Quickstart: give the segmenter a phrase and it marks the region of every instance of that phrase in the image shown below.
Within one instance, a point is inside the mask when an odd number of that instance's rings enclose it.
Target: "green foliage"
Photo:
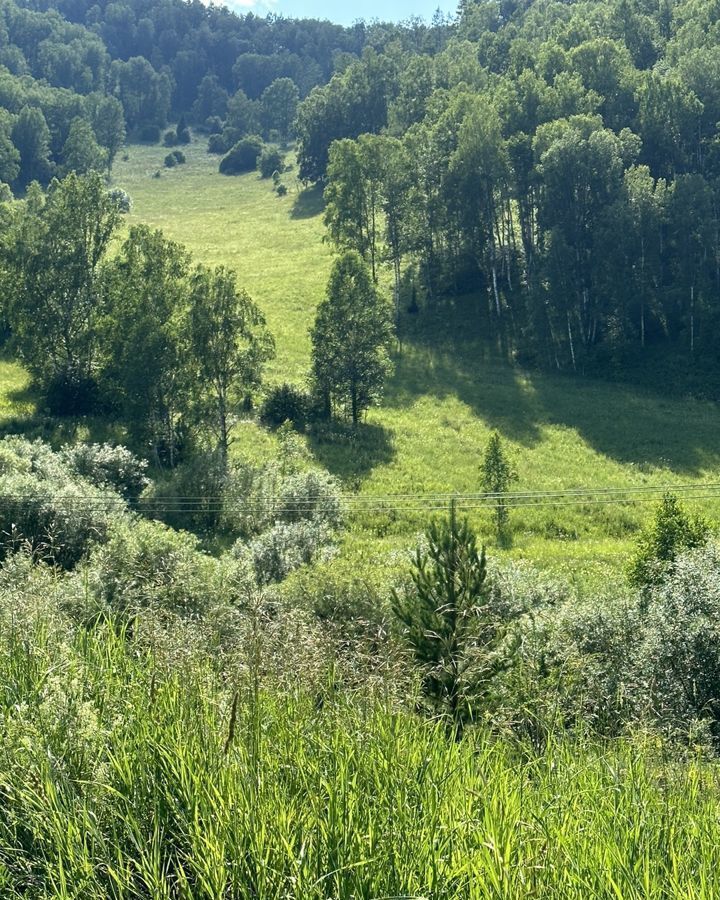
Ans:
[[[276,147],[266,146],[263,149],[257,162],[258,169],[263,178],[272,178],[276,172],[281,173],[284,171],[285,163],[283,154]]]
[[[223,459],[227,458],[231,433],[241,400],[259,386],[264,364],[274,356],[274,341],[265,327],[265,321],[259,309],[245,291],[238,291],[234,272],[221,268],[211,271],[201,266],[193,273],[190,289],[190,310],[189,317],[190,343],[202,393],[196,400],[206,422],[216,433],[219,451]]]
[[[104,255],[120,222],[120,213],[115,199],[109,194],[99,173],[85,176],[70,175],[62,181],[53,183],[39,209],[27,203],[13,222],[12,236],[5,253],[5,286],[14,344],[40,385],[46,388],[54,384],[61,390],[54,405],[58,412],[75,410],[97,373],[97,336],[101,311],[101,266]]]
[[[93,171],[104,171],[107,166],[107,153],[97,142],[92,128],[89,122],[83,118],[77,117],[71,122],[68,137],[63,148],[63,170],[65,174],[73,172],[80,175]]]
[[[510,537],[509,526],[509,514],[504,496],[508,491],[511,485],[518,477],[511,465],[504,450],[500,434],[496,430],[491,435],[485,450],[480,469],[481,473],[481,485],[484,493],[493,495],[496,532],[501,543],[509,541]]]
[[[389,353],[392,336],[392,327],[388,308],[373,285],[366,266],[357,252],[349,251],[335,261],[329,280],[326,297],[319,305],[311,336],[313,348],[313,374],[317,387],[329,410],[333,405],[349,414],[354,425],[358,423],[363,412],[380,398],[386,377],[392,370]]]
[[[177,532],[157,522],[136,520],[114,527],[107,542],[92,553],[82,572],[90,593],[89,611],[127,621],[140,610],[148,607],[186,617],[196,617],[220,603],[228,603],[233,599],[233,591],[242,591],[247,588],[240,568],[226,566],[200,550],[198,538],[184,532]]]
[[[97,544],[106,540],[114,523],[122,522],[127,516],[125,501],[105,485],[97,488],[92,481],[68,471],[63,455],[56,455],[40,443],[29,444],[18,437],[0,442],[0,537],[0,559],[10,552],[27,548],[40,557],[64,568],[73,568]]]
[[[263,149],[263,143],[261,138],[256,136],[249,136],[237,142],[220,162],[219,170],[221,174],[230,175],[237,175],[254,170]]]
[[[506,624],[499,620],[488,581],[484,549],[478,552],[476,535],[466,521],[458,523],[453,509],[449,521],[433,522],[425,533],[426,546],[418,548],[411,573],[412,586],[405,592],[394,592],[393,610],[404,629],[404,637],[422,674],[422,687],[432,712],[448,717],[451,727],[460,733],[467,723],[481,714],[492,694],[494,679],[507,666],[512,650],[511,644],[505,643]]]
[[[17,181],[22,188],[34,181],[44,184],[48,183],[52,175],[53,169],[50,159],[50,133],[42,110],[35,107],[24,106],[12,128],[12,142],[17,150],[20,158],[20,167]]]
[[[189,286],[190,256],[184,248],[144,226],[135,226],[108,267],[105,284],[108,307],[113,311],[103,321],[103,345],[105,353],[103,382],[122,412],[138,445],[148,447],[157,463],[176,464],[182,439],[184,421],[189,409],[192,380],[192,360],[187,343],[187,323],[190,290]]]
[[[222,134],[214,133],[210,135],[208,142],[208,152],[215,154],[223,154],[227,153],[228,149],[227,143],[225,138]]]
[[[164,166],[167,168],[172,168],[174,167],[179,163],[174,153],[170,153],[165,156],[164,161]]]
[[[678,555],[687,550],[703,546],[707,543],[709,536],[709,525],[700,518],[691,516],[687,513],[674,495],[668,493],[664,497],[656,512],[652,523],[639,538],[635,556],[629,566],[628,575],[630,583],[637,587],[644,587],[662,582],[673,569],[674,563]]]
[[[232,550],[238,559],[248,561],[254,572],[259,587],[282,581],[292,572],[304,565],[308,565],[318,559],[323,551],[327,553],[331,538],[331,534],[325,525],[319,522],[302,519],[294,522],[279,522],[247,544],[238,542]]]
[[[62,463],[67,466],[69,471],[85,479],[98,487],[111,489],[129,501],[136,501],[149,482],[146,472],[147,462],[138,458],[125,447],[106,444],[88,444],[82,443],[64,448],[61,454]]]
[[[718,623],[720,619],[720,561],[717,545],[713,543],[706,547],[682,552],[676,545],[673,567],[662,582],[651,585],[643,639],[637,652],[639,680],[643,689],[641,696],[664,731],[686,736],[706,726],[717,748],[720,735],[720,661]],[[699,529],[694,535],[700,544],[705,544],[706,536]]]
[[[297,86],[292,79],[287,77],[274,80],[263,92],[260,98],[261,116],[266,132],[277,131],[282,140],[287,140],[291,135],[297,111],[300,94]]]
[[[305,426],[311,408],[311,399],[308,393],[294,385],[284,382],[284,383],[270,387],[263,401],[261,409],[261,418],[267,424],[273,427],[278,427],[287,421],[291,422],[294,428],[301,431]]]

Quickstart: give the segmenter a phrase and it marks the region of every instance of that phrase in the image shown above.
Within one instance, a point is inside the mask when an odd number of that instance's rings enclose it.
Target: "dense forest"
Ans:
[[[442,900],[720,897],[720,542],[720,463],[715,340],[720,321],[720,12],[710,0],[461,0],[456,16],[352,26],[235,13],[193,0],[0,0],[0,896],[28,900],[259,900],[420,897]],[[627,377],[644,366],[654,389],[641,391]]]
[[[361,60],[313,91],[300,107],[297,124],[301,170],[306,178],[325,180],[330,235],[338,245],[356,247],[374,268],[383,263],[393,266],[397,289],[421,291],[430,305],[445,295],[478,290],[487,296],[487,318],[509,347],[531,359],[560,368],[607,370],[639,357],[647,346],[661,344],[671,352],[712,363],[720,288],[718,120],[718,18],[713,6],[702,2],[649,3],[621,0],[611,3],[462,3],[449,42],[440,53],[402,51],[394,44],[381,53],[366,51]]]

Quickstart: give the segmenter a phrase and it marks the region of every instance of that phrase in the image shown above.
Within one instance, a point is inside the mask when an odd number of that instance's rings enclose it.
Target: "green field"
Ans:
[[[355,527],[346,544],[353,563],[362,558],[370,563],[410,541],[429,516],[427,500],[399,506],[393,495],[478,492],[478,465],[490,430],[497,428],[505,438],[519,475],[517,491],[712,483],[720,471],[720,418],[715,404],[650,393],[603,382],[525,372],[500,360],[474,312],[477,297],[450,303],[436,319],[427,313],[406,329],[383,405],[372,411],[357,435],[340,432],[330,439],[310,442],[317,460],[341,477],[347,489],[385,505],[355,515]],[[289,195],[277,198],[270,183],[253,174],[228,178],[217,174],[218,157],[207,154],[201,141],[187,148],[188,164],[171,170],[162,169],[163,147],[132,146],[116,166],[113,183],[129,191],[133,201],[131,220],[149,223],[187,246],[199,261],[235,268],[239,281],[262,307],[277,343],[277,357],[270,367],[268,379],[303,382],[309,366],[308,329],[328,276],[333,252],[324,237],[320,196],[303,188],[292,171],[285,175]],[[550,505],[513,512],[514,542],[510,554],[574,573],[593,569],[601,574],[621,566],[634,535],[653,505],[647,503]],[[30,414],[22,370],[8,362],[3,363],[0,414],[7,419]],[[261,457],[272,443],[260,429],[247,422],[239,431],[237,452]],[[712,520],[720,519],[720,502],[704,499],[694,504]],[[490,514],[471,511],[487,540],[492,543]],[[102,434],[100,426],[85,423],[85,434]]]

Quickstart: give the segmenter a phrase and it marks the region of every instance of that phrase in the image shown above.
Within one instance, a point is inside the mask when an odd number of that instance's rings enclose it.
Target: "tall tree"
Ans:
[[[263,366],[274,354],[274,343],[259,309],[244,290],[237,290],[235,273],[222,267],[212,270],[199,266],[192,275],[190,290],[190,345],[199,376],[200,406],[207,409],[207,420],[217,435],[218,445],[222,459],[226,462],[234,418],[240,401],[259,385]]]
[[[105,169],[107,164],[107,153],[97,143],[93,130],[86,119],[77,117],[71,122],[69,134],[63,149],[63,171],[67,173],[74,172],[78,174],[84,174],[91,171],[101,171]]]
[[[412,585],[408,591],[393,593],[393,610],[404,629],[405,638],[422,673],[422,688],[432,713],[445,716],[452,731],[459,737],[465,726],[483,710],[492,694],[495,677],[506,667],[512,655],[512,641],[502,651],[501,646],[508,629],[493,606],[484,548],[478,551],[476,535],[466,520],[459,523],[453,509],[448,520],[432,523],[427,530],[425,546],[418,550],[410,573]]]
[[[107,191],[98,173],[80,177],[73,174],[52,184],[42,205],[27,204],[16,221],[6,259],[10,319],[15,345],[38,382],[45,388],[54,383],[63,383],[70,389],[95,377],[98,365],[98,324],[102,306],[101,281],[101,263],[120,222],[120,212],[116,201]]]
[[[260,99],[263,123],[268,134],[271,130],[277,131],[283,141],[290,137],[297,111],[299,100],[299,90],[292,79],[286,77],[277,79],[270,84],[263,92]]]
[[[21,111],[13,127],[11,136],[13,143],[20,155],[20,171],[18,177],[18,181],[21,187],[26,187],[31,181],[37,181],[43,184],[47,184],[52,174],[52,165],[50,161],[50,133],[43,111],[36,107],[24,106]]]
[[[385,380],[392,368],[389,354],[392,337],[390,309],[373,285],[367,266],[356,251],[346,251],[333,265],[325,298],[319,305],[314,325],[311,330],[313,369],[315,382],[329,409],[334,406],[348,412],[354,425],[358,423],[363,412],[380,398]]]
[[[194,375],[188,337],[190,257],[184,248],[145,226],[134,226],[109,268],[106,279],[106,292],[109,313],[104,322],[105,379],[114,386],[117,400],[137,442],[146,442],[158,464],[176,465],[179,445],[197,383]]]

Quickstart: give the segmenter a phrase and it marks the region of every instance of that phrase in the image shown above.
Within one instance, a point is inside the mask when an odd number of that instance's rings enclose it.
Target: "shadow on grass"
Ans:
[[[355,428],[351,426],[337,423],[329,423],[313,428],[309,436],[309,444],[316,459],[333,474],[341,478],[347,488],[354,489],[359,487],[360,482],[369,475],[376,466],[391,463],[395,456],[392,435],[386,428],[376,424],[362,424]]]
[[[409,326],[403,340],[403,350],[396,359],[396,371],[387,388],[384,404],[407,409],[420,396],[457,397],[490,427],[529,449],[541,440],[543,427],[552,426],[573,429],[597,452],[625,465],[668,468],[680,475],[695,476],[704,471],[720,468],[720,407],[709,401],[687,400],[661,392],[662,374],[658,376],[659,391],[573,375],[524,371],[507,361],[497,340],[485,323],[476,297],[453,300],[437,314],[425,313]]]
[[[316,184],[301,191],[297,196],[295,200],[290,214],[292,219],[307,219],[316,217],[323,212],[325,208],[325,204],[322,185]]]

